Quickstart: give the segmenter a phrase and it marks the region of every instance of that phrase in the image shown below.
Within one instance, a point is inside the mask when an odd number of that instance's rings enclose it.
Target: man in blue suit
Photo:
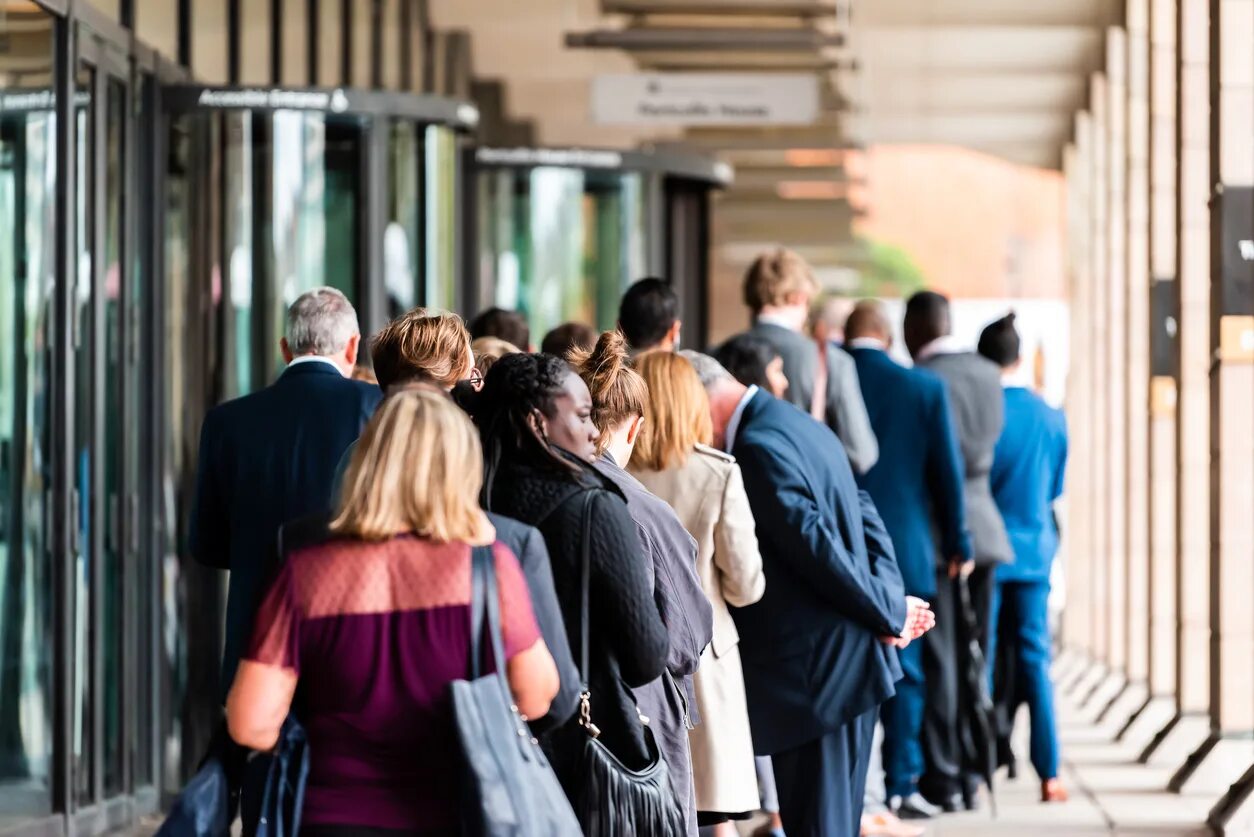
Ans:
[[[356,362],[361,335],[354,307],[340,291],[326,287],[303,293],[289,308],[281,351],[288,364],[274,384],[211,409],[202,425],[195,501],[190,522],[190,548],[197,561],[230,571],[224,656],[222,662],[220,689],[223,699],[231,685],[240,654],[247,643],[257,607],[275,561],[278,529],[286,522],[325,509],[333,475],[344,449],[357,437],[382,396],[377,386],[348,378]]]
[[[882,455],[874,466],[858,482],[871,496],[890,535],[907,594],[927,599],[936,593],[938,574],[952,578],[971,569],[972,547],[965,523],[964,473],[944,381],[931,372],[903,367],[887,356],[892,330],[880,305],[870,300],[857,304],[845,325],[846,346],[856,363],[862,392]],[[925,765],[921,737],[927,685],[925,674],[926,657],[955,653],[952,644],[925,642],[905,648],[899,655],[904,677],[883,712],[885,785],[890,810],[904,818],[927,818],[940,812],[917,791]],[[957,728],[956,704],[947,727]],[[953,670],[953,666],[926,666],[930,669]]]
[[[923,602],[906,600],[888,536],[867,495],[858,491],[844,447],[832,431],[792,405],[738,382],[712,358],[686,351],[709,395],[715,445],[733,454],[739,463],[758,531],[767,589],[759,603],[732,611],[738,631],[755,753],[772,756],[784,829],[793,837],[858,835],[874,725],[880,704],[893,695],[900,672],[893,646],[904,644],[930,626]]]

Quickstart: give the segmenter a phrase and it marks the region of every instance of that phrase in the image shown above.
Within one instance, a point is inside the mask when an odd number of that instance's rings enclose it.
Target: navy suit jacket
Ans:
[[[871,496],[891,537],[908,594],[925,597],[935,594],[937,569],[952,557],[972,558],[973,551],[965,520],[964,469],[944,381],[931,371],[901,366],[880,349],[852,348],[868,413],[880,446],[880,459],[858,482]]]
[[[755,751],[760,754],[777,753],[830,733],[891,697],[901,673],[895,651],[878,638],[902,632],[906,613],[903,588],[890,541],[869,498],[858,490],[844,447],[830,429],[792,405],[759,391],[745,407],[732,445],[755,519],[767,588],[759,603],[730,610],[737,625]]]
[[[230,570],[225,646],[220,687],[223,696],[229,690],[240,657],[250,638],[253,619],[274,561],[277,531],[285,522],[326,509],[333,474],[343,451],[359,434],[382,396],[377,386],[346,378],[328,364],[315,361],[289,366],[271,386],[214,407],[206,415],[201,432],[196,495],[190,522],[190,550],[196,559],[209,566]]]

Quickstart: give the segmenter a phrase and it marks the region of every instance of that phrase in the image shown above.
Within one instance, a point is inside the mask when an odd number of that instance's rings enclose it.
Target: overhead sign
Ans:
[[[815,123],[819,114],[819,89],[817,76],[812,74],[712,74],[657,73],[604,75],[593,78],[592,109],[594,121],[600,124],[648,124],[725,126],[804,125]]]
[[[343,90],[256,88],[204,88],[196,99],[199,106],[209,108],[243,109],[258,108],[329,111],[342,114],[349,106],[348,98]]]

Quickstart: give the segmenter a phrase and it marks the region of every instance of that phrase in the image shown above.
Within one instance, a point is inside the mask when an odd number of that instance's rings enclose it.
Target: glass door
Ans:
[[[151,774],[151,737],[137,715],[141,692],[138,675],[148,664],[148,644],[139,642],[138,625],[151,625],[151,597],[143,593],[141,567],[148,562],[148,550],[141,547],[140,461],[149,400],[142,397],[141,353],[144,297],[151,282],[140,261],[134,220],[144,188],[136,167],[137,101],[125,45],[79,25],[74,82],[75,202],[75,265],[72,288],[72,346],[71,379],[74,471],[73,570],[73,684],[71,760],[74,806],[93,829],[115,827],[128,821],[137,774]]]
[[[53,735],[54,597],[51,572],[52,466],[52,363],[55,267],[56,114],[51,71],[55,25],[53,15],[36,8],[0,14],[0,62],[9,54],[28,56],[26,71],[0,73],[0,833],[52,813]]]

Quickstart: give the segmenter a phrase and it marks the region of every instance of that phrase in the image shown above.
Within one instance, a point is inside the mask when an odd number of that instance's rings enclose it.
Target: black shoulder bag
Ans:
[[[680,837],[685,834],[684,814],[672,787],[667,766],[647,725],[642,720],[644,737],[650,756],[650,764],[638,772],[624,765],[598,738],[600,731],[592,721],[589,686],[589,586],[591,539],[591,505],[596,491],[589,491],[585,496],[582,512],[580,636],[580,665],[581,691],[578,723],[587,733],[579,759],[580,774],[570,782],[575,810],[586,835],[590,837]]]
[[[581,830],[570,804],[552,768],[513,703],[505,673],[506,663],[501,630],[498,592],[493,555],[490,547],[477,547],[472,550],[472,580],[469,679],[454,681],[450,686],[456,726],[463,757],[463,833],[475,837],[581,837]],[[481,676],[484,624],[496,667],[496,673]]]

